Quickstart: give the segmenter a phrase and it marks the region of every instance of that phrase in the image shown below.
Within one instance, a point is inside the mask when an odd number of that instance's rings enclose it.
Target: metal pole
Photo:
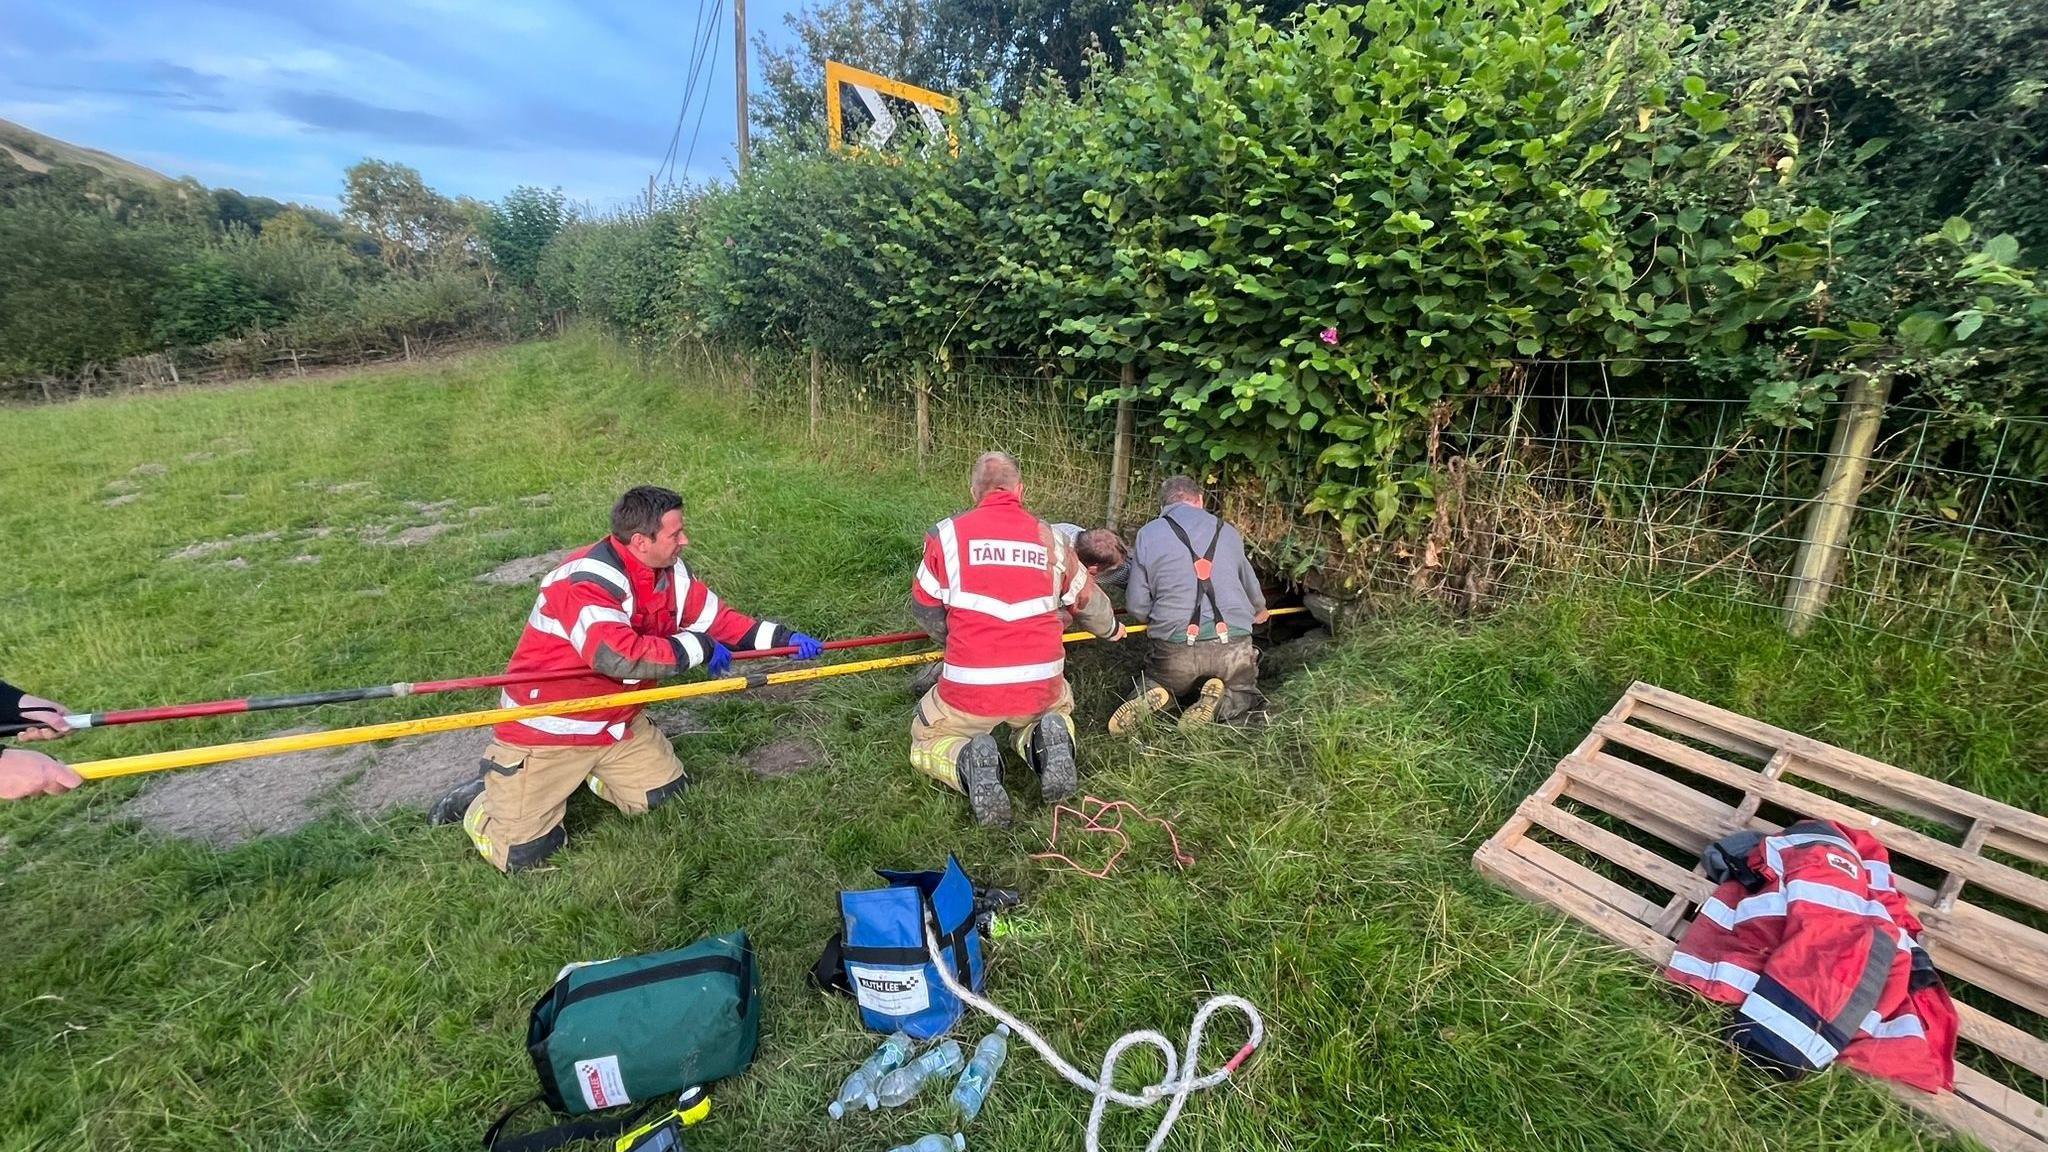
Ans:
[[[262,697],[237,698],[164,706],[70,715],[63,717],[68,728],[78,730],[370,700],[403,698],[447,692],[542,683],[589,675],[589,669],[575,668],[555,671],[511,673],[420,682],[401,682],[365,687]],[[902,632],[826,642],[824,648],[830,651],[923,641],[926,637],[923,632]],[[737,661],[794,655],[796,648],[786,647],[735,652],[732,657]],[[0,736],[12,735],[37,725],[23,723],[0,726]]]
[[[91,781],[293,752],[336,747],[487,726],[533,718],[739,692],[759,687],[810,682],[858,673],[908,667],[942,660],[943,649],[920,653],[760,675],[734,677],[618,693],[582,699],[485,710],[327,731],[280,736],[229,744],[108,759],[73,765],[74,772]],[[1096,638],[1089,632],[1072,632],[1062,638],[1067,643]],[[1128,625],[1125,632],[1136,635],[1147,630],[1145,625]],[[1298,607],[1272,610],[1275,616],[1306,610]]]

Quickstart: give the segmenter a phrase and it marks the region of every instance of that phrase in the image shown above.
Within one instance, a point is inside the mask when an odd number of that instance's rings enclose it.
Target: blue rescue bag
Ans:
[[[925,948],[924,923],[929,909],[941,952],[949,958],[957,982],[974,991],[982,991],[984,972],[982,942],[977,931],[976,895],[972,881],[951,855],[942,871],[908,872],[877,870],[887,888],[841,892],[842,934],[826,948],[813,974],[818,983],[848,990],[856,999],[864,1026],[883,1035],[900,1030],[921,1041],[949,1031],[965,1006],[942,984]]]

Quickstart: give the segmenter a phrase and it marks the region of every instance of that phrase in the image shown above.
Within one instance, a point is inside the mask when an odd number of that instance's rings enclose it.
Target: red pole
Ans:
[[[66,722],[73,730],[225,715],[373,699],[385,699],[545,682],[588,675],[590,670],[579,668],[553,672],[511,673],[410,683],[403,682],[360,688],[298,694],[242,698],[65,716]],[[831,651],[915,642],[927,639],[923,632],[903,632],[825,642],[824,649]],[[794,655],[794,646],[732,653],[734,661]],[[29,728],[29,724],[0,726],[0,735],[9,735]]]

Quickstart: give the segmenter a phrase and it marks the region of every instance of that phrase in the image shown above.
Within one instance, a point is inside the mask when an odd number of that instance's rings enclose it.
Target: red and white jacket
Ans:
[[[588,675],[506,687],[500,701],[505,708],[624,692],[644,681],[670,677],[705,663],[716,640],[734,649],[758,650],[786,645],[792,631],[775,623],[756,620],[728,607],[680,562],[667,569],[649,569],[611,536],[576,552],[546,576],[507,669],[508,673],[589,669]],[[498,740],[528,746],[600,746],[620,741],[641,707],[625,706],[501,723],[494,728]]]
[[[945,609],[945,658],[937,688],[940,698],[956,709],[978,716],[1011,717],[1039,714],[1059,700],[1064,678],[1063,608],[1071,609],[1082,626],[1102,636],[1116,627],[1108,596],[1100,594],[1065,538],[1022,506],[1018,493],[999,489],[986,495],[975,508],[938,523],[928,537],[912,590],[914,606]]]
[[[1728,1038],[1741,1050],[1774,1068],[1797,1075],[1825,1068],[1837,1059],[1862,1072],[1936,1093],[1953,1086],[1958,1016],[1918,938],[1923,927],[1894,887],[1886,849],[1868,834],[1824,821],[1802,821],[1747,848],[1736,877],[1718,886],[1682,939],[1664,975],[1718,1001],[1738,1006]]]

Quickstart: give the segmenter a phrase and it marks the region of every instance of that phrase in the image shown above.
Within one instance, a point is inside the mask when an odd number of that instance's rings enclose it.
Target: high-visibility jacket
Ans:
[[[1800,821],[1776,836],[1731,838],[1720,845],[1733,873],[1701,908],[1671,959],[1665,976],[1737,1009],[1728,1037],[1744,1053],[1781,1072],[1797,1075],[1825,1068],[1837,1059],[1860,1071],[1932,1092],[1951,1088],[1959,1018],[1918,938],[1923,928],[1894,886],[1885,847],[1866,833],[1821,821]]]
[[[705,662],[716,640],[730,648],[754,650],[786,645],[792,630],[773,622],[758,621],[727,606],[680,562],[661,570],[650,569],[614,538],[608,537],[574,553],[541,580],[540,590],[507,669],[508,673],[586,669],[590,674],[504,688],[499,703],[508,707],[592,697],[629,690],[645,681],[674,676]],[[504,722],[495,727],[497,738],[508,743],[533,746],[598,746],[620,741],[641,707],[627,706]]]
[[[977,716],[1012,717],[1039,714],[1058,701],[1064,680],[1063,608],[1071,609],[1082,626],[1104,636],[1115,626],[1113,612],[1064,538],[1024,507],[1015,491],[999,490],[987,494],[975,508],[938,523],[929,535],[912,590],[914,604],[927,608],[945,607],[944,658],[937,687],[941,699],[954,708]]]

